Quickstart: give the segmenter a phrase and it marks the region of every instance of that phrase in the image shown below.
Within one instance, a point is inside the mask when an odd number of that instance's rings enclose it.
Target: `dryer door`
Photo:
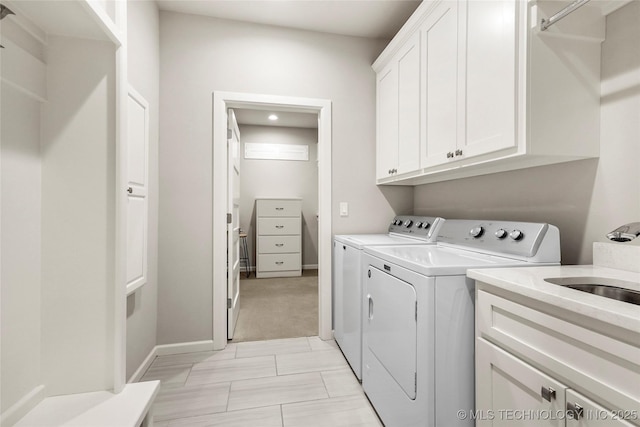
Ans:
[[[416,318],[416,292],[412,285],[373,267],[366,270],[371,272],[371,276],[365,278],[366,288],[365,317],[367,324],[366,344],[370,352],[394,379],[411,400],[416,398],[417,323]]]

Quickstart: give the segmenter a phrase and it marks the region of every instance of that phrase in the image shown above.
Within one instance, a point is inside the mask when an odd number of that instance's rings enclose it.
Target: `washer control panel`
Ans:
[[[447,220],[441,228],[436,241],[448,244],[465,246],[471,249],[530,257],[535,255],[549,226],[548,224],[504,221],[462,220]]]
[[[413,237],[417,237],[431,240],[431,239],[435,240],[437,232],[444,221],[443,218],[435,217],[404,215],[399,215],[394,218],[389,227],[388,231],[391,233],[406,235]]]

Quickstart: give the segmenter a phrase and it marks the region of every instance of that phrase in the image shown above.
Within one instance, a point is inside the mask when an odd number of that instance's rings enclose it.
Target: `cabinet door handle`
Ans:
[[[455,156],[454,155],[453,152],[448,152],[447,154],[447,158],[451,158]]]
[[[546,387],[542,386],[541,389],[541,397],[548,401],[550,403],[552,399],[556,399],[555,398],[556,393],[554,389],[550,387]]]
[[[458,149],[455,151],[455,155],[457,156],[461,156],[463,153],[464,152],[460,149]]]
[[[577,403],[575,403],[567,402],[566,406],[567,412],[572,415],[568,415],[573,419],[577,420],[583,417],[584,413],[584,410],[582,406]]]
[[[373,318],[373,312],[374,304],[371,295],[367,295],[368,303],[368,319],[370,322]]]
[[[128,193],[131,194],[133,193],[133,191],[132,187],[128,187],[127,190]]]

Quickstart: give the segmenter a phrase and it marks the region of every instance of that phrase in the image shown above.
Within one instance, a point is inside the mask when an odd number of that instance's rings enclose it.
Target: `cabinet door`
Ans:
[[[422,123],[424,139],[421,160],[421,168],[444,164],[453,158],[446,154],[455,152],[458,132],[457,108],[458,32],[458,2],[441,2],[426,21],[422,28],[423,64],[424,105],[422,117]]]
[[[621,418],[625,418],[637,420],[637,412],[618,410],[611,411],[601,406],[590,400],[573,390],[568,390],[566,395],[567,407],[567,416],[566,427],[630,427],[633,425]]]
[[[416,32],[405,44],[398,54],[397,60],[398,76],[398,160],[397,173],[401,174],[418,170],[420,166],[420,48],[420,33]]]
[[[515,146],[517,142],[516,135],[516,111],[517,39],[516,27],[518,7],[528,7],[522,2],[515,0],[478,1],[474,0],[461,3],[460,22],[466,22],[466,28],[462,28],[463,35],[459,53],[461,64],[459,85],[465,95],[464,109],[461,109],[459,119],[466,121],[465,136],[457,147],[462,151],[461,158],[479,155]]]
[[[479,415],[476,421],[476,426],[531,426],[532,418],[523,415],[540,413],[549,414],[563,413],[565,406],[565,392],[567,387],[541,372],[519,359],[479,337],[476,341],[476,409]],[[560,416],[549,416],[548,419],[536,419],[535,426],[564,426],[565,420]],[[543,391],[549,391],[554,389],[554,393],[543,396]]]
[[[377,171],[376,175],[377,179],[389,178],[397,168],[398,162],[398,74],[397,63],[393,62],[378,75],[377,88],[377,148],[376,152],[377,164]]]

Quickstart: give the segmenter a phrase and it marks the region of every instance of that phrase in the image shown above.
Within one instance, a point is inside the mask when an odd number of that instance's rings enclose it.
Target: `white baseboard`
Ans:
[[[204,341],[190,342],[161,345],[156,345],[150,352],[142,363],[127,382],[130,383],[138,382],[154,361],[156,357],[176,354],[206,351],[213,351],[213,340],[206,340]]]
[[[7,427],[14,425],[45,398],[44,391],[45,393],[45,385],[39,385],[33,389],[0,415],[0,425]]]
[[[306,265],[302,265],[302,268],[303,270],[308,269],[318,269],[318,264],[308,264]],[[244,273],[246,273],[247,269],[246,267],[240,267],[240,271]],[[256,268],[257,267],[253,266],[249,269],[251,272],[255,272]]]

